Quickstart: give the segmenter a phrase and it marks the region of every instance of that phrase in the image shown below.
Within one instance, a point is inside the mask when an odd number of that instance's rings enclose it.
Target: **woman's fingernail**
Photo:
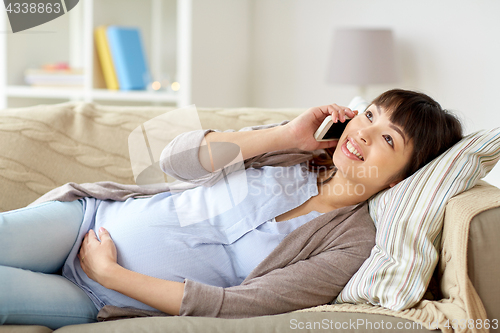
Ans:
[[[99,230],[100,233],[104,232],[106,230],[102,227],[100,227]]]

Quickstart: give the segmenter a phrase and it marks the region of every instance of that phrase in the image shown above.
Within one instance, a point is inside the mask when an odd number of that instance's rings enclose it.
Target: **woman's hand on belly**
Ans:
[[[111,289],[151,306],[159,310],[172,315],[178,315],[182,301],[184,290],[184,283],[159,279],[128,270],[124,268],[117,263],[117,251],[109,233],[103,228],[99,228],[100,242],[92,229],[84,238],[78,255],[79,257],[81,266],[88,277],[102,285],[106,288]]]
[[[78,256],[80,260],[80,265],[89,278],[101,284],[104,278],[106,273],[112,271],[113,266],[118,266],[117,261],[117,253],[115,245],[107,230],[101,227],[99,230],[99,236],[102,241],[99,241],[94,231],[90,230],[84,238]]]

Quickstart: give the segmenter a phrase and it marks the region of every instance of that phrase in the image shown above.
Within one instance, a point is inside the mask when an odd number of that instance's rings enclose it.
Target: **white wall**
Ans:
[[[251,0],[193,0],[193,28],[192,71],[193,75],[192,86],[192,102],[199,106],[210,107],[234,107],[247,106],[251,104],[249,92],[250,86],[249,72],[251,61],[251,23],[252,13]]]
[[[218,23],[225,27],[227,39],[218,35],[214,43],[220,50],[214,49],[209,62],[195,56],[193,102],[200,106],[308,107],[333,102],[346,104],[357,92],[357,87],[327,85],[325,76],[334,30],[339,27],[389,27],[394,30],[402,79],[398,87],[417,90],[427,93],[439,101],[443,107],[453,110],[461,116],[467,133],[480,129],[500,126],[500,108],[496,99],[500,92],[500,19],[500,0],[422,0],[416,1],[384,0],[251,0],[238,1],[205,1],[216,5],[211,8],[206,4],[206,15],[223,20]],[[209,70],[212,66],[216,66],[218,74],[216,90],[228,87],[228,91],[221,91],[216,94],[206,84],[201,72]],[[205,45],[211,45],[212,32],[198,21],[195,26],[199,38],[204,40]],[[496,167],[486,179],[500,187],[500,167]],[[392,86],[375,86],[368,89],[368,97],[372,98]],[[242,82],[241,89],[247,89],[245,94],[231,86],[231,82]],[[231,8],[236,10],[233,15],[241,16],[243,21],[229,20]],[[236,73],[235,66],[238,62],[248,70]],[[245,40],[248,44],[246,54],[238,53]],[[235,37],[234,31],[248,36]],[[218,44],[222,38],[225,42],[222,47]]]
[[[254,18],[254,46],[258,53],[254,60],[254,83],[252,93],[252,103],[256,106],[270,107],[279,106],[307,107],[319,103],[338,100],[345,104],[356,92],[356,87],[329,86],[324,80],[334,31],[338,26],[393,27],[397,41],[402,80],[397,86],[427,92],[440,101],[445,107],[463,111],[470,119],[469,130],[490,125],[491,119],[478,118],[473,111],[490,109],[499,86],[498,79],[500,72],[500,45],[497,41],[500,33],[500,22],[497,15],[500,11],[500,2],[488,0],[468,1],[446,0],[437,1],[431,0],[408,1],[394,0],[256,0]],[[373,98],[388,87],[372,87],[368,94]],[[500,116],[491,111],[491,116],[500,123]],[[272,92],[279,88],[278,94]]]

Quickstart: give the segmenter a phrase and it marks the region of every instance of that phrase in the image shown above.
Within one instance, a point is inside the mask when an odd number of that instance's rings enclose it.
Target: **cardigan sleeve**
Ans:
[[[191,183],[197,185],[211,186],[220,180],[223,176],[222,170],[211,172],[207,171],[201,164],[198,157],[199,148],[203,139],[208,133],[219,131],[217,130],[207,129],[209,130],[200,130],[183,133],[172,140],[164,149],[160,157],[160,167],[162,171],[178,180]],[[312,157],[312,152],[308,152],[297,149],[289,149],[285,150],[262,154],[243,161],[244,165],[237,163],[225,167],[224,170],[226,174],[242,168],[268,166],[287,166],[297,164],[306,161]],[[262,125],[242,128],[240,131],[248,131],[269,128],[286,124],[287,120],[277,124]],[[228,130],[224,132],[234,132],[234,130]]]
[[[185,289],[180,311],[181,315],[216,317],[227,318],[238,318],[282,313],[332,302],[354,274],[368,257],[375,243],[375,229],[371,220],[360,223],[350,224],[349,228],[344,230],[334,241],[335,245],[327,250],[298,261],[281,268],[271,269],[264,274],[245,280],[241,285],[227,288],[210,286],[190,280],[185,280]]]

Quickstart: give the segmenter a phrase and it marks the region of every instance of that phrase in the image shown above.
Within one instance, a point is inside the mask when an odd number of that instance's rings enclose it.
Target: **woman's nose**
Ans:
[[[358,138],[360,142],[366,145],[370,145],[371,143],[371,136],[370,131],[365,128],[361,128],[363,129],[359,129],[357,133],[358,134]]]

